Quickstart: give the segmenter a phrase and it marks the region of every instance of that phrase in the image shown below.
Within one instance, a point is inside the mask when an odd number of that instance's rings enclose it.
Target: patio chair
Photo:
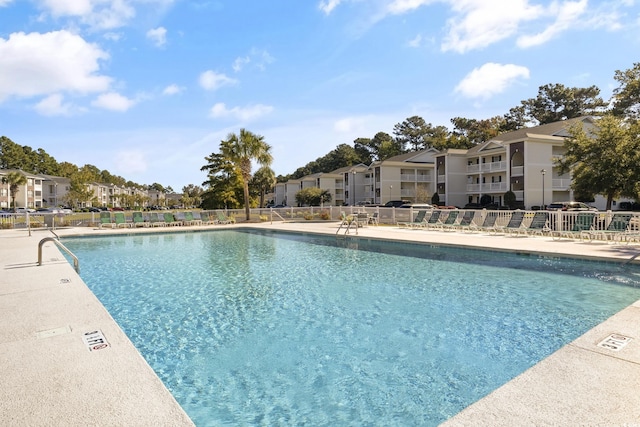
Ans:
[[[596,217],[596,212],[579,212],[575,218],[575,221],[572,227],[568,230],[552,230],[551,233],[552,239],[559,240],[564,237],[571,239],[578,238],[582,239],[582,233],[593,229],[594,218]]]
[[[164,221],[164,217],[160,217],[157,212],[151,212],[149,218],[149,224],[153,227],[162,227],[166,226],[165,222]]]
[[[508,235],[521,235],[525,236],[534,235],[542,235],[551,230],[548,226],[548,213],[543,211],[537,211],[534,215],[531,221],[528,226],[524,226],[524,221],[519,228],[507,229]]]
[[[115,223],[111,221],[111,216],[110,212],[104,211],[100,213],[100,223],[99,228],[102,228],[108,226],[112,228],[115,228]]]
[[[201,223],[205,225],[217,224],[217,220],[211,216],[209,212],[205,211],[201,211],[200,214]]]
[[[614,240],[627,231],[630,222],[633,215],[629,213],[615,213],[613,216],[606,229],[602,230],[588,230],[581,233],[581,238],[587,238],[590,243],[593,239],[600,238],[605,241]]]
[[[368,224],[369,220],[369,216],[368,213],[364,212],[360,212],[356,214],[357,227],[364,227]]]
[[[181,226],[183,222],[178,221],[174,216],[174,214],[167,212],[166,211],[163,215],[165,225],[168,226]]]
[[[149,223],[145,221],[144,217],[142,212],[138,211],[134,211],[132,215],[133,220],[132,227],[148,227]]]
[[[377,226],[379,225],[379,214],[378,212],[374,212],[369,218],[368,220],[369,224],[371,224]]]
[[[218,212],[217,214],[217,218],[218,224],[230,224],[235,223],[235,219],[232,217],[228,217],[222,212]]]
[[[436,227],[440,221],[440,216],[441,218],[442,211],[438,210],[434,210],[431,215],[424,223],[421,227],[428,229]]]
[[[123,212],[116,212],[114,215],[115,227],[118,228],[123,227],[121,228],[126,228],[132,226],[133,224],[126,221],[126,218]]]
[[[411,228],[415,226],[421,226],[421,224],[425,221],[425,217],[427,212],[426,210],[421,210],[417,212],[417,213],[412,222],[399,222],[396,224],[400,227],[404,227]]]
[[[513,211],[511,215],[507,224],[502,226],[497,225],[491,230],[495,233],[493,234],[504,233],[506,234],[512,231],[521,227],[524,217],[524,211]]]
[[[477,225],[472,222],[469,227],[469,232],[489,232],[494,229],[498,217],[496,213],[492,212],[487,212],[482,224],[481,225]]]
[[[442,231],[446,231],[448,229],[453,229],[457,222],[459,214],[459,211],[455,210],[457,211],[450,211],[448,215],[445,220],[438,223],[432,228],[437,229],[438,229]]]
[[[470,231],[473,225],[473,222],[475,218],[477,211],[473,210],[465,211],[459,223],[455,224],[451,229],[455,230]]]
[[[185,222],[188,222],[190,226],[191,225],[202,225],[202,221],[199,216],[197,219],[192,211],[188,211],[184,213],[185,218]]]

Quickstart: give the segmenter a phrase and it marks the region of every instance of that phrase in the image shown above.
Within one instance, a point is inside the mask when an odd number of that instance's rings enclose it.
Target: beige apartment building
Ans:
[[[489,199],[497,205],[504,205],[504,194],[510,190],[514,192],[519,206],[527,209],[544,206],[554,202],[574,200],[570,174],[561,174],[554,161],[565,154],[564,142],[569,135],[568,129],[574,124],[581,123],[587,128],[595,126],[593,117],[582,117],[518,130],[502,134],[470,149],[450,149],[440,152],[432,148],[400,155],[369,165],[357,165],[339,169],[325,174],[316,174],[276,185],[275,203],[295,206],[295,194],[306,185],[326,189],[334,195],[332,205],[383,204],[391,200],[404,200],[421,203],[430,203],[434,193],[438,192],[439,204],[462,207],[470,203],[479,204],[482,199]],[[605,209],[606,201],[603,196],[596,196],[593,205],[600,209]]]

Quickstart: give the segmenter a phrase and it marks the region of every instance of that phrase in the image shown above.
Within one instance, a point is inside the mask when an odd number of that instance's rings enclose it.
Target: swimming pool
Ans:
[[[640,277],[636,268],[617,265],[369,240],[298,234],[218,230],[205,232],[65,239],[65,243],[80,259],[83,278],[197,425],[438,425],[616,312],[640,298]]]

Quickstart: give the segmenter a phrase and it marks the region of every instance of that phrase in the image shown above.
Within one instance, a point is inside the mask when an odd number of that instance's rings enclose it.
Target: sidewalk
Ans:
[[[0,390],[0,425],[67,425],[188,426],[193,424],[117,325],[52,242],[43,244],[43,266],[36,266],[38,241],[53,234],[43,230],[34,231],[30,238],[25,230],[0,230],[0,347],[2,386]],[[640,301],[625,309],[443,424],[447,426],[585,425],[630,426],[640,420]],[[617,246],[600,242],[588,243],[537,237],[511,237],[404,229],[380,226],[358,229],[358,238],[383,239],[537,254],[578,257],[640,264],[639,246]],[[168,230],[155,229],[99,230],[87,227],[55,230],[61,237],[81,234],[94,235],[122,233],[174,232],[239,226],[204,226],[200,227],[175,227]],[[249,224],[260,228],[335,235],[337,223],[299,223]],[[614,351],[596,345],[612,334],[618,334],[631,339],[624,348]]]

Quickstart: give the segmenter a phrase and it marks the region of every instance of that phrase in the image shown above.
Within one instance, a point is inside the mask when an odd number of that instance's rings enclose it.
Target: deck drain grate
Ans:
[[[39,331],[36,332],[36,336],[38,339],[47,338],[60,335],[66,334],[71,332],[71,330],[70,326],[63,326],[65,327],[61,327],[47,330]]]
[[[67,278],[63,278],[61,279],[60,280],[60,284],[67,284],[71,282],[71,280]]]
[[[610,335],[599,343],[596,346],[614,351],[619,351],[627,345],[631,338],[623,335],[614,333]]]
[[[83,334],[83,340],[89,351],[95,351],[104,349],[109,347],[109,344],[104,336],[100,330],[96,330]]]

